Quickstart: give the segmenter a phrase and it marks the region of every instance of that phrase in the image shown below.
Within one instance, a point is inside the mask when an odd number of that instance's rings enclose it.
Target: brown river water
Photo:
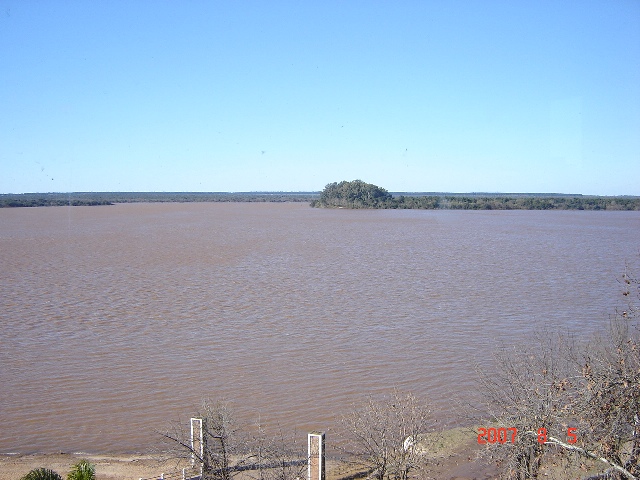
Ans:
[[[230,400],[239,421],[298,431],[333,428],[342,415],[367,395],[389,393],[394,387],[428,399],[434,414],[445,423],[457,420],[451,406],[478,394],[474,364],[490,365],[492,351],[529,342],[538,330],[551,326],[586,336],[603,329],[621,297],[617,280],[628,262],[637,262],[640,245],[640,212],[439,211],[323,210],[300,204],[201,203],[197,204],[124,204],[111,206],[0,209],[0,452],[143,452],[159,444],[158,432],[175,420],[185,423],[205,397]]]

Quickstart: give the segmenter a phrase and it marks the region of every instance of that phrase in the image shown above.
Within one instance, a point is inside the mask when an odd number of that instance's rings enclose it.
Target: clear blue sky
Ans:
[[[359,178],[392,191],[511,192],[549,192],[611,195],[640,193],[640,0],[316,1],[23,1],[0,0],[0,193],[91,191],[319,191],[329,182]]]

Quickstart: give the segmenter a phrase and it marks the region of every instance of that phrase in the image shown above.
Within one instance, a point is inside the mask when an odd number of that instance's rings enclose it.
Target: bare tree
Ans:
[[[582,354],[580,400],[576,409],[584,439],[584,452],[590,454],[590,458],[596,459],[611,466],[605,473],[610,477],[601,476],[596,478],[640,478],[640,337],[637,323],[617,314],[612,320],[607,336],[592,343]]]
[[[194,445],[191,440],[190,435],[182,424],[174,424],[172,429],[161,434],[169,440],[176,449],[176,456],[190,458],[202,468],[202,480],[229,480],[233,472],[231,466],[234,458],[240,454],[242,442],[237,438],[238,431],[227,402],[212,402],[206,399],[196,416],[202,420],[202,444]]]
[[[431,426],[429,410],[411,394],[401,394],[396,391],[391,396],[378,400],[371,398],[365,403],[343,418],[343,425],[347,432],[349,453],[355,455],[364,467],[377,479],[405,480],[409,477],[409,473],[423,461],[420,444],[421,436],[429,431]]]
[[[537,479],[543,465],[558,461],[560,457],[579,461],[591,469],[599,465],[601,472],[584,477],[590,480],[603,479],[640,479],[640,334],[637,304],[630,300],[624,310],[618,312],[612,317],[606,333],[589,343],[576,344],[552,335],[539,341],[534,350],[520,348],[498,355],[496,372],[480,374],[486,406],[493,424],[505,431],[517,432],[517,438],[502,437],[498,442],[494,430],[493,443],[479,434],[479,442],[486,443],[485,455],[502,466],[503,478],[518,479]],[[638,294],[638,281],[626,272],[623,277],[624,295],[627,299]]]
[[[497,370],[490,373],[481,372],[479,377],[486,408],[490,415],[490,422],[478,432],[478,442],[485,444],[484,456],[501,466],[503,478],[522,480],[537,478],[548,453],[548,435],[569,428],[566,420],[570,413],[576,388],[570,373],[569,363],[561,351],[562,343],[549,339],[540,343],[534,351],[519,349],[503,351],[497,355]]]
[[[630,271],[630,267],[627,265],[621,278],[622,292],[623,297],[626,299],[626,308],[621,311],[617,311],[617,314],[628,319],[638,319],[640,316],[640,280]]]
[[[261,425],[240,428],[235,421],[228,403],[219,401],[215,402],[206,400],[195,417],[202,421],[202,445],[198,442],[192,443],[191,434],[182,424],[174,424],[172,429],[161,434],[175,447],[175,453],[178,458],[193,459],[195,463],[201,467],[202,480],[229,480],[240,472],[246,472],[246,476],[264,480],[292,480],[300,476],[306,465],[306,455],[303,449],[298,446],[293,438],[280,431],[275,435],[269,436]]]
[[[269,435],[260,423],[255,426],[255,431],[250,444],[250,454],[248,458],[251,462],[250,466],[254,467],[253,472],[250,476],[259,480],[293,480],[302,477],[307,467],[307,455],[303,445],[297,442],[295,432],[288,436],[280,427],[275,434]]]
[[[573,417],[577,422],[577,428],[581,433],[581,445],[567,445],[558,439],[551,439],[555,444],[576,455],[606,466],[606,470],[600,474],[589,476],[590,480],[601,479],[640,479],[640,323],[638,304],[640,293],[638,279],[627,269],[622,277],[624,308],[618,310],[611,318],[607,331],[571,354],[578,379],[578,394],[573,409]]]

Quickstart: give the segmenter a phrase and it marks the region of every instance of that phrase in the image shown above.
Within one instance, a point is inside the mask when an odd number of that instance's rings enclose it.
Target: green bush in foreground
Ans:
[[[29,472],[19,480],[63,480],[59,474],[52,470],[44,468],[37,468],[39,469],[34,469]]]
[[[83,459],[77,463],[73,466],[71,472],[67,475],[67,480],[95,480],[95,466],[87,461]]]
[[[67,480],[95,480],[95,466],[87,461],[83,459],[72,466],[71,472],[67,475]],[[38,468],[32,470],[22,477],[20,480],[63,480],[62,476],[53,470],[45,468]]]

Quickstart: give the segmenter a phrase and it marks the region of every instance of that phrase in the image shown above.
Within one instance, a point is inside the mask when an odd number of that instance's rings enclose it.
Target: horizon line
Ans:
[[[103,191],[39,192],[4,193],[0,193],[0,196],[21,195],[68,195],[113,194],[161,194],[168,195],[172,194],[205,195],[274,195],[278,194],[283,195],[318,195],[322,193],[322,190],[313,190],[309,191],[303,190],[263,190],[241,191],[182,191],[178,190],[174,191],[143,191],[118,191],[120,190],[108,191]],[[437,191],[387,191],[393,195],[404,195],[408,196],[415,195],[423,196],[464,195],[481,196],[479,195],[492,196],[550,196],[597,197],[639,197],[640,195],[630,194],[613,194],[609,195],[574,193],[546,192],[491,192],[475,191],[465,192]]]

